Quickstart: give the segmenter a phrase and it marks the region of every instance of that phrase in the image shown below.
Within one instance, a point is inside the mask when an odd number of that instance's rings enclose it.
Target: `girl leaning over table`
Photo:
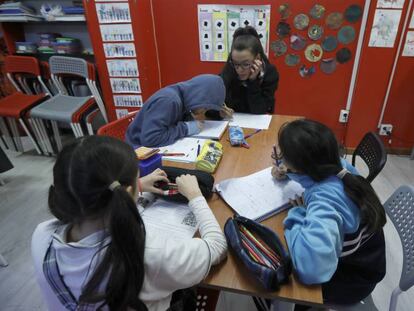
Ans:
[[[308,284],[321,284],[324,303],[342,305],[357,303],[371,294],[377,283],[382,280],[385,274],[385,246],[383,228],[386,222],[385,212],[375,192],[369,183],[359,175],[355,168],[339,156],[337,141],[332,131],[323,124],[309,120],[298,120],[287,124],[280,129],[278,141],[279,145],[272,156],[276,161],[271,174],[278,179],[288,178],[301,184],[305,189],[303,196],[291,202],[294,207],[290,209],[284,223],[285,236],[295,271],[301,282]],[[297,305],[296,309],[302,310]]]
[[[198,220],[200,237],[181,240],[159,236],[150,231],[146,232],[140,213],[144,207],[136,205],[139,190],[153,192],[162,191],[153,187],[156,181],[168,181],[165,172],[158,170],[140,179],[135,152],[128,144],[114,138],[99,136],[91,136],[79,139],[63,148],[57,158],[53,171],[53,183],[49,191],[49,209],[56,218],[49,220],[38,225],[32,237],[32,253],[37,279],[49,310],[137,310],[164,311],[169,308],[173,291],[196,285],[206,277],[211,266],[217,264],[225,257],[227,244],[220,227],[200,191],[196,177],[188,175],[182,175],[176,179],[179,192],[189,200],[188,206]]]

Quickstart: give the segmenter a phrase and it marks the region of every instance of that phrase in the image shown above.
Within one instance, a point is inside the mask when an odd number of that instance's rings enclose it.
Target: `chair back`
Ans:
[[[81,58],[61,56],[52,56],[49,60],[50,71],[52,75],[58,75],[62,74],[71,75],[75,75],[80,76],[88,80],[89,76],[88,65],[87,61]]]
[[[393,223],[398,233],[401,240],[403,251],[403,267],[399,286],[402,291],[405,291],[414,285],[414,187],[405,185],[398,188],[384,204],[385,211]]]
[[[97,133],[98,135],[109,136],[120,139],[120,140],[124,141],[125,139],[126,130],[135,117],[137,113],[138,112],[134,112],[118,120],[109,123],[105,125],[100,128],[99,129]]]
[[[368,132],[363,138],[355,150],[352,157],[352,165],[356,166],[355,165],[356,156],[360,156],[367,165],[369,169],[369,173],[366,179],[371,183],[377,175],[378,175],[385,165],[387,160],[387,154],[383,143],[380,138],[376,133],[372,132]]]
[[[36,76],[36,77],[41,76],[41,71],[39,62],[35,57],[23,56],[7,56],[5,62],[5,68],[7,73],[14,74],[30,74]]]

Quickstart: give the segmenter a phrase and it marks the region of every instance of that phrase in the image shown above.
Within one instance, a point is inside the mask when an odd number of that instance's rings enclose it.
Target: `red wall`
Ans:
[[[377,131],[377,125],[399,39],[398,35],[394,48],[369,48],[368,43],[377,1],[372,0],[363,47],[354,99],[348,124],[338,123],[340,109],[345,109],[354,60],[339,66],[333,75],[325,75],[318,68],[314,76],[309,79],[302,79],[298,73],[299,66],[292,68],[284,65],[284,56],[276,58],[270,50],[269,60],[276,65],[280,74],[280,83],[276,95],[275,113],[290,115],[300,115],[323,122],[332,128],[340,139],[348,147],[355,147],[366,131]],[[201,73],[219,73],[224,63],[200,62],[197,21],[197,4],[236,4],[240,5],[271,4],[270,42],[276,39],[275,29],[279,19],[278,7],[287,1],[262,1],[230,0],[223,1],[165,0],[154,0],[154,17],[161,72],[161,80],[163,86],[180,81]],[[383,123],[392,123],[394,127],[392,147],[411,147],[414,133],[408,124],[414,120],[413,108],[414,92],[410,92],[409,83],[414,77],[413,59],[405,58],[400,62]],[[326,7],[327,14],[333,11],[343,11],[350,5],[355,3],[364,6],[365,0],[317,1]],[[291,1],[292,14],[288,21],[292,25],[295,14],[307,13],[316,2],[307,0],[305,1]],[[408,4],[407,0],[403,13],[399,29],[400,33]],[[354,54],[356,49],[357,39],[348,46]],[[336,51],[324,54],[324,58],[333,56],[342,45],[340,45]],[[309,64],[301,53],[302,62]],[[333,33],[327,27],[325,34]],[[355,26],[359,32],[360,21]],[[292,32],[299,32],[292,27]],[[306,35],[302,30],[299,34]]]
[[[162,80],[163,85],[187,79],[197,74],[204,73],[219,73],[224,63],[201,62],[198,41],[197,14],[197,3],[203,3],[252,5],[257,4],[271,4],[270,42],[277,39],[275,30],[281,18],[277,10],[280,4],[287,1],[254,1],[232,0],[222,1],[156,0],[154,4],[157,40],[159,48],[159,54]],[[330,76],[321,72],[317,65],[317,72],[309,79],[305,79],[300,76],[298,71],[300,66],[288,67],[284,62],[284,56],[276,58],[270,50],[269,56],[270,62],[276,65],[280,75],[279,87],[276,93],[276,100],[275,113],[289,115],[301,115],[319,120],[334,129],[340,139],[343,139],[345,127],[338,121],[340,109],[345,109],[354,58],[346,64],[338,65],[336,72]],[[290,2],[292,13],[288,21],[292,26],[292,33],[299,33],[307,38],[307,30],[299,31],[293,28],[293,17],[302,12],[308,13],[315,2],[311,1]],[[317,1],[325,6],[327,14],[334,11],[344,11],[350,4],[359,3],[363,8],[364,0],[348,1],[326,1]],[[334,57],[337,50],[344,45],[340,44],[336,51],[324,54],[324,58]],[[357,39],[352,43],[346,46],[354,52],[356,49]],[[337,32],[324,27],[325,34],[332,34]],[[310,64],[305,58],[301,51],[301,63]],[[325,25],[323,20],[314,23]],[[355,25],[359,32],[360,22]]]
[[[393,65],[401,35],[403,25],[407,11],[408,1],[406,1],[402,16],[400,21],[399,32],[395,41],[394,48],[376,48],[368,47],[371,26],[373,22],[375,11],[376,1],[372,2],[364,40],[364,47],[362,52],[353,104],[352,105],[347,129],[346,142],[346,146],[355,146],[367,131],[376,131]],[[414,133],[409,123],[414,121],[414,96],[413,87],[409,84],[414,78],[414,59],[409,57],[401,57],[399,60],[390,95],[384,117],[383,123],[389,123],[393,124],[392,144],[387,137],[384,141],[388,147],[399,148],[410,148],[414,143]]]

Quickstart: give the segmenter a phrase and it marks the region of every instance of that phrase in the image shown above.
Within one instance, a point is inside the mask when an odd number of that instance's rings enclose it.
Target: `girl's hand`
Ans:
[[[197,178],[192,175],[186,174],[180,176],[176,178],[176,182],[178,189],[178,191],[190,201],[195,198],[201,196],[202,196],[202,194],[198,184]]]
[[[286,167],[283,163],[279,165],[274,164],[272,168],[271,173],[274,178],[278,180],[283,180],[287,179],[287,169]]]
[[[251,81],[256,80],[258,76],[263,69],[263,64],[261,60],[256,59],[253,63],[250,70],[250,74],[249,78]]]
[[[220,116],[224,119],[231,119],[233,116],[234,110],[228,107],[224,104],[223,108],[220,111]]]
[[[304,206],[305,208],[304,198],[303,193],[301,196],[295,195],[295,198],[293,199],[289,199],[289,203],[293,206]]]
[[[154,187],[154,183],[157,182],[163,181],[168,183],[169,181],[167,177],[167,175],[164,171],[160,169],[156,169],[156,170],[152,172],[152,173],[141,178],[140,179],[140,183],[141,187],[140,191],[145,192],[150,192],[158,194],[162,194],[164,190]]]

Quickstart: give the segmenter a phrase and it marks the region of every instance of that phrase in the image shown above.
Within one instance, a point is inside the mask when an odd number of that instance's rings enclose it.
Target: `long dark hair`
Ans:
[[[281,155],[286,162],[296,170],[301,173],[310,176],[313,180],[318,182],[338,173],[343,169],[340,159],[338,144],[334,134],[328,127],[318,122],[310,120],[296,120],[285,125],[280,129],[278,138]],[[361,214],[361,222],[366,224],[370,232],[376,231],[384,226],[386,222],[385,212],[381,203],[370,183],[360,176],[347,173],[342,179],[345,191],[351,200],[360,208]]]
[[[79,303],[100,303],[108,306],[112,310],[126,310],[130,308],[137,310],[147,310],[146,306],[138,297],[142,287],[144,278],[144,266],[145,228],[131,195],[126,191],[126,187],[131,186],[135,189],[137,174],[138,170],[136,156],[132,148],[123,142],[114,138],[101,136],[91,136],[80,139],[64,148],[58,156],[53,170],[54,182],[49,191],[49,208],[53,215],[63,223],[72,224],[79,223],[86,219],[101,219],[108,222],[108,229],[111,236],[111,241],[102,260],[80,295]],[[115,180],[122,184],[112,191],[108,188]],[[107,278],[107,285],[104,293],[99,292],[101,284]]]
[[[258,34],[255,28],[251,26],[247,26],[245,27],[240,27],[234,32],[233,36],[233,40],[230,53],[229,53],[227,61],[222,71],[221,75],[225,81],[229,81],[237,77],[237,74],[234,68],[231,64],[231,55],[233,50],[241,51],[245,50],[249,50],[254,56],[260,55],[261,59],[265,66],[270,63],[265,53]]]

